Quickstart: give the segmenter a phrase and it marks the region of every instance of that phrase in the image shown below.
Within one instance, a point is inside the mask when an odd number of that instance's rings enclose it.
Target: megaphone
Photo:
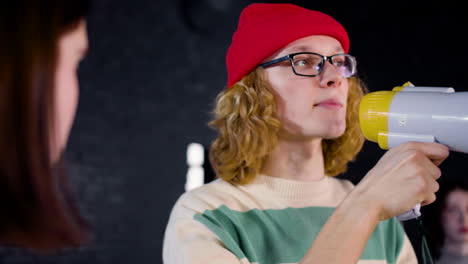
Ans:
[[[446,145],[450,150],[459,152],[468,153],[468,92],[456,92],[452,87],[418,87],[407,83],[400,87],[396,87],[391,91],[381,91],[370,93],[364,96],[360,104],[360,125],[365,138],[378,143],[381,148],[388,149],[407,141],[436,142]]]
[[[456,92],[452,87],[418,87],[408,82],[402,86],[396,87],[391,91],[379,91],[370,93],[364,96],[360,103],[359,118],[361,129],[365,138],[376,143],[383,149],[389,149],[407,141],[434,142],[446,145],[450,150],[464,153],[468,153],[468,92]],[[399,216],[400,221],[420,217],[419,206],[411,211]]]

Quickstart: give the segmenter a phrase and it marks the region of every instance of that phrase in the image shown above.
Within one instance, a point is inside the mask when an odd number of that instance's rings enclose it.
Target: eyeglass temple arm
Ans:
[[[290,59],[290,55],[286,55],[286,56],[270,61],[260,64],[258,65],[262,67],[267,67],[280,62]]]

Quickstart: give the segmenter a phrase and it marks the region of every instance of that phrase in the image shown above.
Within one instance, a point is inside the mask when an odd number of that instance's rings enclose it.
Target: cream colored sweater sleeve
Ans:
[[[163,264],[206,264],[211,263],[234,264],[246,264],[250,263],[246,258],[240,260],[231,252],[227,249],[216,235],[201,223],[194,219],[194,215],[199,212],[194,208],[188,208],[189,203],[183,202],[188,200],[184,194],[176,204],[173,209],[164,235],[163,254]]]

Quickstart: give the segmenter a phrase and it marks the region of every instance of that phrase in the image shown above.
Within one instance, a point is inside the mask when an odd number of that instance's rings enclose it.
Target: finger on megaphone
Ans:
[[[449,156],[449,148],[443,144],[430,142],[416,142],[412,141],[414,142],[408,142],[401,144],[401,147],[408,149],[406,150],[411,150],[411,149],[422,152],[425,156],[426,156],[437,166],[441,165],[444,160]]]

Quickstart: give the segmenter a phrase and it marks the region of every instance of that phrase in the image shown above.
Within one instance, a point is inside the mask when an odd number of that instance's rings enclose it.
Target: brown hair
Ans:
[[[453,191],[460,190],[468,193],[468,180],[458,172],[463,170],[456,169],[460,170],[452,174],[456,176],[447,176],[451,173],[446,174],[446,178],[443,177],[439,180],[440,188],[437,192],[437,198],[435,202],[422,208],[422,217],[424,221],[426,233],[428,237],[428,243],[431,250],[431,254],[437,259],[441,257],[441,250],[443,249],[445,240],[444,225],[442,218],[444,212],[447,206],[447,198]]]
[[[58,42],[61,35],[75,28],[85,16],[89,7],[88,1],[72,0],[19,0],[10,2],[9,8],[0,8],[0,94],[0,243],[16,245],[47,251],[69,246],[79,245],[90,240],[87,225],[80,215],[72,200],[67,180],[63,172],[63,162],[52,164],[50,147],[54,129],[54,84],[58,50]]]
[[[214,111],[214,119],[208,124],[219,132],[219,136],[212,144],[210,152],[210,161],[218,177],[235,184],[246,184],[255,178],[260,172],[266,160],[275,147],[278,139],[278,135],[281,125],[277,117],[275,97],[270,86],[263,76],[263,68],[257,68],[231,87],[222,91],[217,97]],[[335,176],[346,171],[348,162],[353,160],[362,147],[364,140],[359,127],[358,105],[366,89],[362,81],[356,77],[348,78],[349,84],[349,89],[346,120],[347,126],[343,135],[338,138],[322,141],[322,147],[324,155],[325,173],[330,176]]]

